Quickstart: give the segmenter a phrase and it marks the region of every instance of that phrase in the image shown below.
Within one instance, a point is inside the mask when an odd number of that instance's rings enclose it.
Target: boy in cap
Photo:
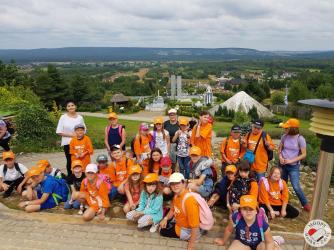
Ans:
[[[27,187],[27,197],[33,198],[29,201],[24,201],[19,203],[20,207],[25,209],[26,212],[35,212],[46,209],[50,209],[58,206],[60,202],[66,202],[69,194],[69,190],[65,180],[61,179],[57,179],[49,175],[45,175],[44,171],[45,170],[38,166],[34,166],[29,170],[28,174],[32,180],[32,185]],[[35,193],[33,189],[37,190]]]
[[[2,153],[2,157],[4,164],[0,165],[0,191],[4,191],[3,197],[5,198],[10,196],[14,189],[18,188],[23,180],[24,180],[24,175],[27,173],[28,169],[22,164],[15,162],[15,154],[11,151],[6,151]]]
[[[71,197],[69,200],[68,199],[64,205],[64,209],[72,209],[70,208],[79,209],[80,207],[78,214],[81,215],[83,214],[83,205],[80,201],[76,200],[74,200],[74,198],[80,190],[81,184],[84,178],[86,177],[84,172],[83,171],[83,165],[81,161],[80,160],[76,160],[72,162],[72,167],[71,165],[72,170],[72,174],[68,177],[67,178],[67,182],[70,187],[71,191]]]
[[[42,159],[44,160],[40,160],[37,162],[37,166],[39,166],[43,168],[46,174],[50,175],[56,178],[62,178],[66,176],[61,172],[61,170],[57,168],[53,168],[48,160]]]
[[[213,163],[213,159],[203,156],[200,148],[196,146],[192,146],[189,153],[191,158],[190,165],[190,178],[188,181],[188,187],[191,191],[199,193],[203,198],[208,198],[212,191],[214,182],[213,181],[213,173],[211,169]]]
[[[232,164],[234,165],[238,163],[243,156],[245,150],[242,146],[241,139],[240,134],[241,136],[241,127],[238,125],[233,125],[231,128],[230,136],[226,138],[223,138],[223,140],[221,146],[221,150],[220,150],[222,158],[222,174],[225,173],[225,167]]]
[[[225,209],[227,209],[227,199],[228,189],[233,181],[234,181],[237,170],[237,167],[234,165],[227,165],[225,168],[225,174],[223,177],[216,185],[212,195],[208,202],[208,206],[213,207],[216,203],[216,202],[220,201],[219,205],[220,205]]]
[[[190,195],[186,198],[185,197],[189,191],[186,187],[185,178],[181,173],[173,173],[170,177],[169,182],[171,189],[174,193],[174,197],[169,211],[167,215],[161,220],[160,225],[160,235],[165,237],[176,238],[180,238],[188,241],[188,249],[195,249],[196,243],[200,237],[200,210],[199,205],[197,201],[194,197]],[[174,216],[175,220],[175,224],[171,221]],[[186,201],[183,201],[184,197]]]
[[[70,143],[70,147],[71,161],[77,160],[81,160],[83,165],[83,170],[85,170],[85,168],[91,161],[90,157],[93,153],[93,148],[92,143],[90,139],[86,134],[85,136],[85,125],[83,124],[77,124],[74,129],[76,136],[72,138],[71,142]]]
[[[249,161],[251,165],[251,170],[256,173],[257,181],[264,177],[267,170],[269,159],[268,150],[272,151],[275,147],[272,141],[270,136],[263,130],[264,123],[262,119],[257,119],[252,122],[252,131],[247,134],[243,140],[243,146],[247,149],[244,159]],[[249,155],[253,155],[254,160],[251,162],[248,157]]]

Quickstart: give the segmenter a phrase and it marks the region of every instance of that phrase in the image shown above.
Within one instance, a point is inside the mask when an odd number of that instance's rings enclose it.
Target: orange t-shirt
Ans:
[[[77,160],[81,160],[83,165],[83,170],[84,172],[86,167],[90,162],[91,161],[90,157],[93,153],[93,148],[92,143],[90,139],[87,135],[83,135],[85,136],[80,140],[75,137],[73,137],[70,143],[70,149],[71,159],[72,161]],[[85,156],[81,158],[78,158],[74,155],[77,154],[83,153],[85,152],[89,152]]]
[[[231,136],[228,138],[228,142],[226,145],[226,142],[227,138],[224,138],[221,145],[221,151],[220,149],[221,154],[225,154],[226,158],[235,163],[236,162],[244,155],[245,151],[240,145],[240,141],[237,139],[238,140],[233,140]],[[223,160],[222,158],[222,162],[226,162]]]
[[[268,163],[268,157],[266,149],[261,135],[262,131],[257,135],[253,135],[252,132],[249,136],[247,144],[247,148],[252,151],[254,151],[257,143],[260,138],[260,140],[257,149],[255,153],[255,158],[254,162],[251,167],[251,171],[252,170],[258,173],[262,173],[266,172]],[[274,145],[269,135],[267,133],[266,137],[266,139],[273,147]],[[248,135],[246,135],[247,139]]]
[[[192,133],[190,143],[191,141],[192,146],[196,146],[200,148],[202,152],[202,156],[204,156],[211,157],[212,155],[211,143],[212,135],[212,125],[209,123],[200,126],[200,137],[196,137],[196,134],[197,126],[194,126]]]
[[[174,196],[172,204],[171,209],[173,209],[176,222],[175,229],[176,235],[180,236],[182,226],[184,228],[198,228],[200,224],[199,209],[199,205],[195,198],[191,196],[187,198],[184,205],[186,214],[184,212],[182,206],[182,201],[185,194],[189,192],[190,191],[186,190],[179,196]]]
[[[124,156],[118,161],[113,161],[110,165],[111,169],[112,168],[114,179],[112,179],[113,183],[114,186],[117,187],[128,177],[128,168],[134,164],[133,160],[131,159],[126,159],[126,157]]]
[[[160,163],[158,162],[154,162],[153,165],[153,173],[157,173],[155,174],[159,175],[160,165]]]
[[[283,202],[288,202],[289,196],[288,188],[286,182],[282,179],[283,185],[283,189],[284,190],[280,191],[279,182],[275,182],[271,180],[268,178],[269,189],[269,193],[267,190],[262,180],[260,186],[259,203],[261,204],[279,206],[283,204]]]
[[[251,195],[256,196],[254,197],[258,197],[259,190],[258,183],[256,181],[252,181],[250,185],[250,189],[248,194]]]
[[[115,180],[115,173],[113,167],[109,165],[109,166],[103,168],[99,168],[99,173],[102,174],[106,175],[109,179],[111,183],[112,182]]]
[[[87,181],[87,187],[85,184],[85,180],[83,180],[81,184],[80,191],[85,193],[86,200],[87,204],[97,212],[98,212],[99,208],[107,208],[110,206],[109,199],[108,195],[109,191],[106,184],[102,182],[98,190],[96,186],[96,180],[94,184],[90,184],[88,180]]]
[[[141,155],[139,154],[145,153],[149,153],[151,151],[150,148],[149,144],[150,138],[149,136],[136,135],[134,142],[134,152],[137,156],[137,157]]]

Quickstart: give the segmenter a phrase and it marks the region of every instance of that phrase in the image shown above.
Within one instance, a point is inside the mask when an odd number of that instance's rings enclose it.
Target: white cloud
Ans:
[[[282,49],[287,50],[322,50],[333,49],[334,39],[334,1],[328,0],[317,1],[313,0],[283,0],[279,1],[269,0],[135,0],[101,0],[97,1],[85,0],[1,0],[0,5],[0,48],[28,48],[51,47],[84,46],[130,46],[153,47],[243,47],[270,50]]]

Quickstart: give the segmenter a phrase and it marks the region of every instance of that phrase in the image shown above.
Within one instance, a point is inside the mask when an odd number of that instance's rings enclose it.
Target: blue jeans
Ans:
[[[69,203],[69,199],[64,205],[64,209],[71,209],[71,208],[75,209],[79,209],[80,207],[80,202],[76,200],[75,202],[74,200],[72,204]]]
[[[309,203],[303,192],[301,188],[299,183],[300,175],[300,169],[299,171],[300,166],[299,164],[295,165],[291,165],[287,164],[281,166],[282,168],[282,179],[283,179],[288,183],[289,176],[290,178],[291,184],[294,190],[302,205],[303,206],[304,206]]]
[[[190,168],[189,164],[190,160],[190,156],[184,157],[177,156],[178,163],[179,165],[180,173],[182,173],[184,175],[185,179],[189,179]]]
[[[109,196],[109,200],[111,201],[115,199],[118,194],[119,194],[117,188],[114,186],[113,185],[108,195]]]

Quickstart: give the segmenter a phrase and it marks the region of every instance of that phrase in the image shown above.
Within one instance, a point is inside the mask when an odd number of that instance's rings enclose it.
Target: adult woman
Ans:
[[[288,132],[282,136],[278,151],[279,155],[280,164],[282,168],[282,177],[287,183],[289,176],[291,181],[292,186],[302,205],[305,211],[310,211],[311,207],[300,186],[300,161],[306,157],[306,142],[304,137],[299,134],[299,127],[300,125],[299,120],[292,118],[283,124],[283,128],[288,130]]]
[[[77,114],[76,111],[77,107],[73,101],[67,101],[66,104],[66,108],[67,112],[60,117],[56,131],[56,133],[62,137],[61,140],[61,146],[64,146],[63,147],[67,161],[67,162],[66,166],[68,175],[69,177],[72,173],[71,168],[71,160],[70,149],[69,145],[71,140],[73,136],[76,136],[74,129],[75,126],[79,124],[84,124],[84,120],[82,116]]]

